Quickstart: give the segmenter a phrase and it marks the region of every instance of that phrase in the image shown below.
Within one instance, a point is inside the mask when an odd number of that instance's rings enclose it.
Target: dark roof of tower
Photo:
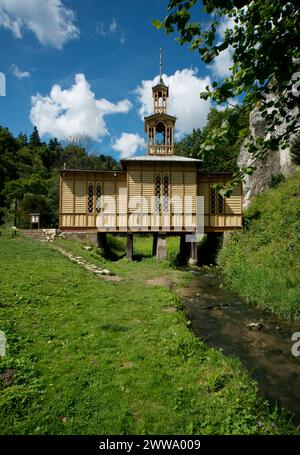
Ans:
[[[161,76],[160,79],[158,83],[154,86],[153,85],[153,90],[156,89],[160,88],[164,89],[168,89],[168,85],[167,87],[163,80]]]
[[[166,113],[162,113],[159,112],[151,114],[149,116],[145,116],[144,119],[149,119],[154,118],[152,119],[158,118],[156,119],[163,118],[161,119],[165,118],[176,121],[177,118],[176,117]]]

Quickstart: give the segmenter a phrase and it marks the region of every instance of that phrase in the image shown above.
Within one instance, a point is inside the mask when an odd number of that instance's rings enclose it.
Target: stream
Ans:
[[[240,298],[223,285],[220,273],[217,268],[212,270],[198,269],[193,270],[194,277],[188,287],[178,289],[177,293],[182,298],[185,309],[188,314],[192,324],[192,329],[197,336],[210,347],[221,349],[225,355],[238,357],[250,372],[251,376],[257,381],[259,393],[273,405],[275,404],[294,414],[294,423],[300,424],[300,357],[294,357],[290,351],[294,342],[291,339],[293,332],[300,332],[300,323],[290,323],[260,309],[248,305]]]

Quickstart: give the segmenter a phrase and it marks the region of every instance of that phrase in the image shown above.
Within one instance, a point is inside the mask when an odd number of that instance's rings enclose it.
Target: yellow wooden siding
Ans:
[[[86,190],[86,181],[84,180],[79,180],[74,182],[75,192],[75,213],[85,213],[87,209],[86,203],[87,199]]]
[[[195,167],[187,166],[171,165],[167,163],[156,164],[152,166],[147,163],[145,167],[135,164],[128,169],[128,173],[104,173],[99,172],[75,173],[61,174],[60,226],[64,228],[88,228],[106,231],[118,229],[126,231],[131,229],[135,231],[146,230],[151,226],[152,230],[180,230],[181,228],[193,230],[196,222],[196,195],[204,196],[204,220],[205,226],[208,230],[221,229],[234,229],[242,226],[241,208],[242,204],[242,190],[241,186],[235,188],[231,196],[225,200],[225,214],[210,214],[210,185],[226,181],[227,177],[210,174],[210,176],[196,174]],[[153,214],[155,193],[155,173],[160,173],[162,177],[162,188],[161,195],[163,196],[163,177],[166,172],[169,176],[169,194],[172,204],[169,213]],[[96,212],[96,188],[99,181],[101,185],[101,195],[110,201],[105,214]],[[87,213],[87,182],[94,182],[94,213]],[[136,205],[133,200],[133,207],[128,209],[128,201],[130,197],[137,198]],[[140,196],[144,198],[141,206]],[[185,196],[185,207],[182,203]],[[112,213],[116,207],[116,213]],[[163,206],[163,197],[161,201]]]
[[[115,182],[112,180],[105,180],[103,186],[103,194],[109,196],[115,196]]]
[[[128,191],[129,201],[128,212],[131,213],[136,211],[140,209],[141,195],[141,171],[131,171],[128,175]],[[128,220],[129,226],[138,226],[138,216],[135,212],[135,214]]]
[[[154,172],[152,171],[143,171],[142,174],[142,197],[143,195],[142,210],[144,212],[151,213],[153,210],[153,198],[155,193],[154,180]]]
[[[195,213],[196,211],[196,198],[197,192],[196,177],[196,173],[194,172],[185,172],[184,175],[184,209],[185,213]]]
[[[128,197],[127,190],[126,181],[122,182],[120,181],[116,183],[116,187],[117,195],[116,193],[117,207],[117,213],[122,214],[127,214],[127,195]]]
[[[62,203],[61,205],[62,209],[62,213],[73,213],[73,208],[74,210],[73,203],[74,205],[73,188],[73,181],[68,181],[64,180],[63,182],[62,180]]]
[[[131,171],[128,175],[128,181],[129,189],[128,187],[129,195],[130,200],[131,198],[140,197],[141,195],[141,172],[139,171]],[[129,208],[129,211],[131,211],[131,208]]]
[[[80,215],[75,215],[75,226],[82,227],[84,227],[86,223],[86,215],[82,215],[84,214]]]
[[[62,215],[62,226],[65,227],[72,227],[73,225],[73,215]]]
[[[171,196],[172,200],[171,209],[171,213],[178,215],[179,216],[172,217],[172,225],[178,226],[180,222],[182,226],[182,218],[181,214],[183,213],[183,198],[184,194],[183,177],[183,172],[172,171],[171,174]]]
[[[198,196],[203,196],[204,198],[204,212],[205,214],[209,213],[209,186],[208,182],[199,182],[198,185]]]
[[[117,193],[116,197],[117,205],[117,216],[116,221],[118,228],[122,229],[123,230],[127,230],[127,200],[128,196],[127,187],[127,183],[126,179],[122,176],[120,176],[117,180],[116,185],[116,189]]]
[[[198,177],[198,195],[204,196],[204,224],[205,228],[213,230],[213,229],[217,229],[221,230],[238,228],[242,228],[242,189],[241,185],[235,188],[232,194],[229,198],[225,198],[224,209],[224,214],[210,214],[210,187],[216,183],[226,183],[229,178],[223,175],[212,175],[208,176],[201,174]]]
[[[242,187],[238,186],[234,188],[233,192],[229,198],[226,198],[225,203],[225,213],[230,215],[233,214],[241,214],[242,198],[241,192],[241,188]]]

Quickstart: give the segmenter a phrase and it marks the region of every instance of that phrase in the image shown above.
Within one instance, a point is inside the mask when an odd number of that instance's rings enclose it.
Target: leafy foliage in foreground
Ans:
[[[0,380],[0,434],[215,434],[288,433],[294,431],[277,412],[270,413],[268,406],[258,399],[256,387],[238,361],[226,358],[219,352],[207,347],[189,331],[184,313],[162,311],[168,307],[178,307],[178,300],[170,290],[163,287],[146,285],[145,279],[176,274],[178,280],[186,273],[169,269],[166,263],[160,264],[149,258],[133,263],[125,259],[110,264],[109,268],[123,277],[121,282],[105,282],[76,265],[49,247],[18,236],[13,239],[4,231],[0,237],[1,260],[0,267],[0,330],[4,330],[8,339],[8,356],[0,360],[0,375],[7,373],[7,369],[13,370],[12,383]],[[76,249],[86,256],[90,255],[78,242],[64,241],[65,248]],[[147,254],[151,246],[147,239],[141,239],[136,249],[142,254]],[[101,256],[90,256],[92,261],[103,264]]]
[[[256,197],[245,214],[245,221],[246,229],[240,233],[233,234],[220,252],[219,262],[223,269],[227,283],[236,291],[250,302],[261,305],[265,309],[289,319],[300,319],[300,171],[298,171],[285,181],[280,183],[276,188],[269,190],[265,193]]]
[[[194,158],[201,159],[202,161],[201,169],[205,171],[230,171],[232,172],[237,171],[237,158],[242,144],[249,131],[249,112],[246,110],[241,113],[236,109],[227,108],[220,111],[213,107],[208,115],[206,127],[202,130],[198,129],[193,131],[191,134],[186,136],[175,145],[175,153]],[[214,147],[210,148],[207,147],[207,140],[214,138]]]
[[[299,109],[300,55],[299,47],[300,37],[300,5],[298,0],[231,0],[225,1],[211,0],[168,0],[167,15],[163,21],[154,20],[153,24],[158,28],[163,27],[166,33],[178,32],[178,40],[182,46],[187,43],[192,51],[196,51],[204,63],[210,64],[224,52],[231,53],[233,61],[231,75],[221,80],[216,80],[200,96],[205,99],[209,98],[218,103],[228,103],[235,97],[244,97],[244,105],[250,110],[257,107],[266,122],[266,130],[264,138],[252,137],[247,141],[247,147],[253,156],[253,163],[264,156],[268,150],[277,150],[280,145],[285,146],[291,135],[299,130]],[[235,180],[240,181],[246,173],[251,173],[254,169],[252,164],[237,174]],[[214,146],[215,139],[207,137],[207,147]],[[202,5],[207,16],[205,21],[200,15]]]

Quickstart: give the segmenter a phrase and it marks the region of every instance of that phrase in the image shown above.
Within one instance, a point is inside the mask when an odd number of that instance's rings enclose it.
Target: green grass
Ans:
[[[112,252],[114,257],[120,259],[112,261],[103,258],[101,249],[95,248],[90,252],[85,250],[84,246],[90,243],[85,244],[77,240],[58,240],[54,243],[59,246],[83,257],[93,264],[100,265],[107,268],[116,274],[120,274],[135,283],[137,279],[141,280],[149,279],[161,276],[161,272],[167,278],[176,283],[181,280],[183,285],[192,277],[192,273],[185,273],[179,272],[176,268],[176,256],[179,250],[179,237],[167,237],[167,260],[159,263],[152,256],[152,236],[135,235],[133,249],[135,261],[126,260],[125,253],[126,237],[113,237],[108,234],[109,248]]]
[[[223,268],[225,279],[227,284],[250,302],[287,319],[300,319],[300,171],[296,171],[290,178],[280,184],[277,188],[271,189],[254,199],[249,209],[245,214],[246,228],[243,232],[232,235],[219,254],[219,263]]]
[[[35,242],[20,235],[12,239],[5,230],[0,238],[0,329],[5,331],[8,341],[7,355],[0,360],[0,375],[12,369],[14,373],[12,384],[0,379],[0,434],[226,434],[287,433],[295,431],[280,413],[270,410],[257,396],[256,386],[237,360],[225,358],[220,352],[208,348],[193,335],[188,328],[189,324],[183,312],[163,312],[164,307],[181,306],[173,291],[159,286],[149,286],[145,282],[148,278],[165,276],[180,284],[188,281],[190,275],[176,270],[167,263],[159,264],[149,257],[137,263],[125,260],[109,263],[109,268],[124,279],[119,282],[109,282],[99,279],[62,256],[49,245]],[[88,253],[78,241],[60,241],[64,248],[77,252],[98,264],[105,262],[96,252]],[[139,239],[136,246],[142,255],[149,250],[149,239]]]

